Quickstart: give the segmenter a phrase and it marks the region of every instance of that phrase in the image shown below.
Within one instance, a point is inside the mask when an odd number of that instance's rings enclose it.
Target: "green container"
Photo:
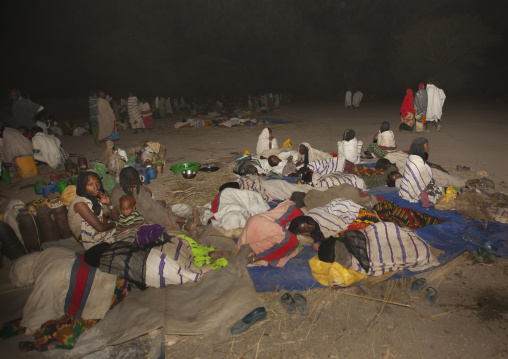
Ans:
[[[57,187],[60,194],[62,194],[65,189],[68,185],[66,181],[59,181],[56,186]]]
[[[1,172],[2,182],[9,182],[11,181],[10,172],[8,169],[3,169]]]
[[[191,162],[187,163],[184,163],[176,164],[170,167],[171,171],[175,172],[173,173],[176,174],[180,174],[185,170],[189,170],[198,171],[201,164],[196,162]]]
[[[42,186],[46,186],[46,182],[42,180],[37,180],[34,186],[34,190],[35,194],[40,195],[42,195]]]

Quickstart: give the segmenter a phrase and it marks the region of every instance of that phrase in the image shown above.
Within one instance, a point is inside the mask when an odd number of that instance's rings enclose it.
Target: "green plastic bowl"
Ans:
[[[198,171],[201,164],[196,162],[187,162],[189,163],[184,163],[176,164],[170,167],[171,171],[173,171],[174,174],[180,174],[183,172],[181,171],[187,170]]]

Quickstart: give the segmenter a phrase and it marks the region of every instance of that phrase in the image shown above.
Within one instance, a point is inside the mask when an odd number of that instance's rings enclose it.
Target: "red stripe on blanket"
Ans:
[[[296,246],[297,248],[298,244],[298,239],[293,234],[288,231],[287,233],[291,235],[287,243],[277,250],[262,258],[262,259],[267,261],[270,262],[271,260],[284,258],[288,252],[293,251]]]
[[[90,270],[90,266],[84,261],[84,257],[82,254],[78,257],[82,260],[81,261],[76,278],[76,282],[74,290],[69,308],[67,314],[74,317],[80,308],[82,298],[85,292],[88,277]]]

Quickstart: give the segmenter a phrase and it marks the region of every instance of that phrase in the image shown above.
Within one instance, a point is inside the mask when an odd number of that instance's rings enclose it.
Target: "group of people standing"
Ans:
[[[347,91],[345,97],[345,105],[346,109],[351,109],[351,108],[355,109],[359,109],[360,104],[363,97],[363,93],[359,91],[356,91],[353,95],[351,91]]]
[[[442,110],[446,96],[443,90],[438,87],[433,80],[429,80],[426,87],[423,83],[419,83],[419,89],[414,97],[411,89],[406,89],[406,95],[400,110],[401,119],[401,123],[399,127],[399,131],[412,132],[413,128],[417,132],[429,132],[430,128],[440,131],[441,125]]]
[[[140,130],[153,128],[155,119],[163,118],[169,116],[173,116],[174,112],[178,112],[188,108],[182,96],[179,101],[177,97],[173,98],[156,97],[151,104],[144,98],[139,99],[133,92],[129,92],[128,100],[120,99],[119,103],[105,94],[103,90],[97,91],[90,91],[89,98],[90,130],[97,142],[101,142],[109,140],[118,140],[117,123],[126,119],[131,129],[136,133]]]

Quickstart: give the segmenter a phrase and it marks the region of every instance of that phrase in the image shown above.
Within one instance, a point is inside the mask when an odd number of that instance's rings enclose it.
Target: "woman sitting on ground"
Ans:
[[[311,162],[332,158],[330,154],[324,152],[313,148],[307,143],[301,143],[298,148],[298,158],[296,164],[297,168],[302,165],[307,166]]]
[[[356,139],[355,134],[355,130],[347,129],[343,135],[343,141],[338,141],[337,146],[337,157],[343,157],[347,160],[355,164],[360,163],[360,158],[363,142]]]
[[[400,110],[401,119],[401,123],[398,129],[403,132],[412,132],[415,123],[414,114],[414,104],[413,93],[411,89],[406,89],[406,95]]]
[[[390,126],[389,122],[385,121],[381,125],[379,131],[374,135],[373,139],[373,143],[370,144],[367,149],[366,154],[375,156],[377,158],[383,158],[390,152],[395,151],[397,147],[396,145],[393,131],[390,130]]]
[[[81,172],[78,177],[76,188],[76,197],[70,202],[68,212],[68,218],[69,226],[75,238],[80,242],[86,250],[97,244],[104,242],[115,242],[116,223],[108,219],[118,220],[119,213],[113,206],[110,197],[105,193],[100,177],[94,172]]]
[[[282,267],[292,258],[298,254],[299,242],[296,236],[299,234],[310,236],[316,241],[324,238],[320,230],[319,224],[313,219],[304,215],[300,208],[292,201],[286,200],[270,211],[253,216],[247,221],[246,225],[239,238],[237,245],[241,252],[240,256],[245,258],[247,264],[257,263],[257,265],[269,265],[277,267]]]
[[[409,152],[409,156],[407,160],[402,178],[394,180],[395,185],[399,190],[399,196],[411,202],[415,203],[422,199],[423,206],[429,206],[429,203],[435,203],[439,197],[443,194],[448,186],[460,187],[470,186],[481,180],[473,179],[467,180],[447,173],[436,168],[431,168],[427,163],[428,152],[430,148],[427,138],[420,137],[413,140]],[[494,187],[494,183],[487,179],[481,179],[486,186]],[[395,174],[390,174],[390,179],[396,176]]]
[[[277,139],[273,137],[272,130],[269,128],[265,128],[261,133],[259,136],[256,148],[256,153],[258,158],[262,156],[264,151],[278,148],[278,146]]]
[[[181,229],[192,233],[200,223],[199,212],[193,207],[193,219],[180,217],[173,213],[172,209],[168,207],[164,201],[154,199],[150,190],[147,186],[143,184],[136,169],[132,167],[126,167],[120,172],[119,179],[119,184],[114,187],[111,193],[111,198],[113,205],[118,213],[120,210],[120,198],[126,194],[134,197],[137,209],[148,222],[157,224],[167,229]]]

